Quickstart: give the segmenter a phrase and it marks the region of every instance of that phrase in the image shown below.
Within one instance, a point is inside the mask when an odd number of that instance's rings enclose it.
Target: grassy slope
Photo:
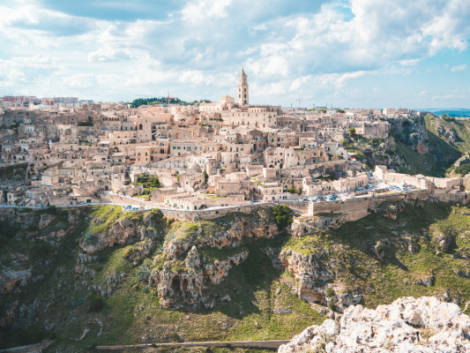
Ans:
[[[446,170],[460,157],[460,153],[452,146],[449,145],[432,133],[429,133],[429,145],[433,148],[425,154],[420,154],[405,144],[399,141],[396,142],[397,153],[405,160],[407,166],[399,171],[401,172],[412,174],[420,174],[436,176],[444,176]]]
[[[463,153],[470,151],[470,119],[457,119],[449,118],[445,119],[429,114],[425,116],[426,128],[435,135],[437,136],[437,129],[439,125],[442,125],[449,128],[452,128],[455,132],[457,136],[457,140],[453,146],[459,151]]]
[[[437,127],[440,124],[447,126],[448,122],[444,119],[428,114],[423,118],[424,125],[427,131],[427,152],[422,154],[416,151],[402,140],[408,136],[395,136],[396,148],[397,154],[403,158],[407,165],[399,167],[401,172],[412,174],[420,174],[436,176],[444,176],[447,169],[461,156],[462,150],[460,146],[451,144],[438,136]],[[470,135],[467,140],[470,144]]]
[[[338,273],[337,284],[341,283],[350,288],[361,288],[365,290],[365,305],[371,307],[392,302],[398,297],[443,294],[447,289],[453,298],[460,297],[462,306],[470,299],[470,279],[457,276],[452,270],[469,267],[469,261],[453,256],[460,250],[468,252],[470,237],[467,233],[470,229],[470,215],[463,215],[470,210],[463,207],[453,207],[437,204],[428,204],[423,208],[407,207],[395,220],[387,219],[380,215],[371,215],[357,222],[349,223],[336,230],[319,235],[314,235],[299,239],[292,239],[284,246],[305,253],[310,253],[321,247],[330,248],[337,258],[345,259],[345,267]],[[457,236],[457,249],[451,254],[442,253],[438,254],[431,239],[427,236],[437,229],[456,232]],[[379,261],[372,253],[371,248],[378,240],[390,239],[391,244],[383,261]],[[403,246],[402,237],[407,237],[416,236],[421,249],[413,255]],[[435,284],[429,287],[412,283],[419,279],[427,276],[433,271],[435,278]]]

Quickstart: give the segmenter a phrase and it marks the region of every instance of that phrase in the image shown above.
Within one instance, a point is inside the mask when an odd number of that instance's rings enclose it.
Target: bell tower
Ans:
[[[242,69],[239,76],[238,89],[238,101],[239,105],[248,105],[249,103],[248,85],[247,80],[247,76],[242,67]]]

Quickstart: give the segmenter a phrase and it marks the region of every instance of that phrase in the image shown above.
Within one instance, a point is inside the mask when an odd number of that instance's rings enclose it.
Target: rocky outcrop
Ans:
[[[248,251],[244,250],[244,251],[229,257],[226,259],[212,263],[206,264],[204,267],[204,272],[207,276],[211,283],[215,285],[221,283],[223,279],[227,276],[229,271],[232,267],[237,266],[244,262],[248,256]]]
[[[217,230],[210,236],[201,239],[201,245],[206,246],[220,248],[231,246],[239,246],[242,240],[247,238],[256,239],[271,239],[280,233],[275,223],[261,224],[254,224],[241,219],[235,219],[230,225],[229,229]]]
[[[182,265],[177,266],[175,261],[168,260],[164,263],[163,268],[153,270],[150,275],[148,281],[149,285],[157,288],[159,299],[159,303],[164,307],[196,306],[202,303],[203,307],[210,308],[215,305],[214,299],[207,294],[207,289],[212,285],[220,284],[228,275],[231,268],[239,265],[247,259],[248,255],[248,251],[244,250],[225,259],[212,262],[208,262],[204,257],[200,255],[196,246],[193,246],[187,255]]]
[[[154,256],[153,267],[147,280],[149,285],[157,288],[160,304],[164,307],[196,307],[201,305],[208,309],[215,305],[215,297],[209,293],[211,287],[221,284],[232,268],[241,264],[248,258],[249,252],[241,245],[247,242],[260,239],[272,239],[280,233],[269,209],[260,209],[250,216],[242,215],[236,215],[226,219],[221,219],[217,222],[205,222],[189,224],[185,223],[177,223],[173,225],[164,242],[162,252]],[[220,255],[213,257],[204,255],[201,249],[207,249]],[[225,296],[220,300],[227,301],[227,296]]]
[[[16,287],[20,287],[24,286],[28,283],[32,276],[31,269],[27,269],[25,270],[16,270],[18,271],[8,270],[0,273],[0,295],[12,292]]]
[[[455,144],[458,138],[456,132],[454,128],[442,125],[438,125],[437,131],[438,135],[446,141],[451,144]]]
[[[449,253],[455,246],[455,241],[456,235],[452,233],[446,233],[438,231],[436,231],[432,236],[436,247],[440,252]]]
[[[410,297],[406,297],[397,300],[389,305],[379,305],[376,310],[364,308],[360,305],[349,307],[338,321],[332,320],[327,320],[320,326],[313,326],[309,327],[287,344],[280,347],[278,353],[311,352],[344,353],[375,352],[387,353],[398,352],[411,352],[429,353],[436,352],[457,353],[470,351],[470,317],[463,314],[457,305],[440,301],[434,297],[422,297],[417,299]]]
[[[80,243],[80,247],[85,254],[92,255],[106,248],[110,248],[117,245],[121,246],[141,241],[148,238],[153,239],[162,235],[166,229],[159,222],[160,220],[153,221],[152,218],[147,219],[147,223],[139,218],[134,219],[130,218],[121,218],[112,224],[109,229],[94,234],[86,233]]]
[[[292,274],[296,278],[297,282],[295,290],[298,296],[309,303],[314,303],[326,305],[326,295],[325,293],[327,284],[335,279],[335,274],[332,263],[334,259],[329,258],[328,253],[320,249],[318,252],[311,254],[304,254],[288,249],[284,249],[280,254],[280,259],[286,270]]]

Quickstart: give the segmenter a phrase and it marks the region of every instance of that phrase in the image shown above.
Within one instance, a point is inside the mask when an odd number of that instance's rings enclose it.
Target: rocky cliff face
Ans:
[[[381,302],[371,298],[383,298],[398,292],[415,295],[436,294],[461,304],[470,299],[468,296],[467,269],[469,265],[470,219],[465,208],[444,208],[438,205],[418,204],[412,206],[399,203],[395,204],[385,204],[376,213],[357,222],[345,224],[337,229],[312,229],[311,235],[296,231],[301,225],[294,223],[291,238],[279,249],[270,249],[270,256],[274,264],[280,261],[281,268],[292,276],[294,280],[286,282],[297,296],[310,304],[326,306],[332,311],[341,312],[351,305],[364,304],[373,305]],[[458,289],[450,283],[454,282],[462,283],[462,287]]]
[[[125,212],[119,208],[106,206],[66,210],[53,208],[39,211],[23,210],[0,210],[0,348],[38,342],[44,338],[55,336],[60,338],[60,347],[54,351],[69,352],[87,351],[83,347],[100,342],[106,344],[205,339],[220,339],[231,335],[234,339],[246,337],[244,332],[265,331],[264,336],[297,332],[312,320],[322,321],[322,317],[291,293],[288,287],[280,283],[278,270],[273,269],[270,258],[262,250],[270,247],[279,249],[288,235],[279,225],[270,207],[259,209],[251,214],[231,214],[212,221],[202,221],[193,223],[167,219],[157,210],[141,212]],[[280,221],[285,221],[281,213],[277,214]],[[78,340],[83,348],[76,347]]]
[[[359,304],[369,307],[391,302],[401,296],[435,296],[454,303],[467,313],[470,306],[470,208],[433,203],[385,205],[375,214],[333,229],[318,229],[313,225],[306,228],[296,221],[291,230],[289,215],[265,207],[250,214],[232,214],[211,221],[187,222],[166,219],[159,211],[126,212],[114,207],[34,211],[0,210],[0,342],[34,343],[52,335],[75,342],[81,338],[88,344],[99,342],[107,344],[203,339],[259,339],[291,337],[313,322],[321,323],[327,313],[332,317],[348,311],[351,306]]]
[[[440,301],[434,297],[422,297],[417,299],[410,297],[406,297],[397,300],[389,305],[380,305],[375,310],[365,308],[360,305],[348,307],[339,320],[326,320],[322,325],[309,327],[287,344],[280,347],[278,353],[311,352],[344,353],[375,352],[387,353],[398,352],[415,352],[426,353],[437,352],[458,353],[470,351],[470,317],[463,314],[457,305]]]
[[[195,308],[201,305],[207,309],[214,308],[216,298],[208,294],[209,287],[218,285],[226,278],[233,267],[241,264],[247,259],[249,252],[245,245],[247,242],[265,239],[272,239],[280,233],[269,211],[263,208],[249,217],[235,216],[217,223],[209,222],[203,222],[196,224],[178,223],[170,231],[165,239],[161,253],[156,255],[153,260],[153,268],[150,273],[148,280],[149,286],[157,288],[160,304],[165,307],[179,307],[190,306]],[[230,300],[230,296],[226,295],[219,299],[226,301]]]

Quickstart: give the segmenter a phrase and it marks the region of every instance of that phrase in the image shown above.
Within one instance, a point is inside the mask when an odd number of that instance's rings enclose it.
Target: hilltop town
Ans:
[[[73,98],[38,99],[34,97],[3,97],[0,118],[0,170],[3,182],[0,188],[0,203],[13,207],[75,206],[93,203],[114,203],[129,208],[156,208],[185,212],[218,210],[228,207],[248,206],[258,203],[289,203],[305,215],[315,215],[315,203],[336,202],[399,192],[412,192],[418,189],[441,189],[441,196],[463,198],[464,181],[460,178],[439,179],[423,176],[411,176],[371,164],[357,147],[358,143],[379,151],[390,149],[389,135],[393,124],[419,118],[421,113],[404,109],[289,109],[278,106],[249,105],[248,77],[242,68],[239,76],[237,100],[227,95],[218,102],[193,104],[154,104],[135,107],[122,103],[94,103]],[[324,214],[325,206],[317,208]],[[424,149],[418,141],[417,149]]]

